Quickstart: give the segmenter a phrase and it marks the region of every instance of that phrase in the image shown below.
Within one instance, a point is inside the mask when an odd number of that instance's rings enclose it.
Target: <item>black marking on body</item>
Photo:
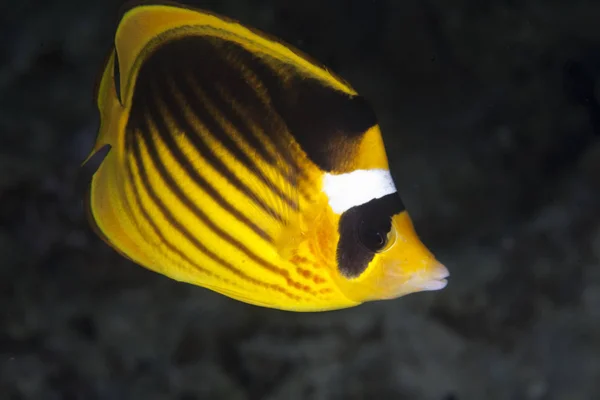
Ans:
[[[327,86],[315,79],[302,75],[290,65],[278,64],[282,71],[275,71],[271,66],[236,43],[213,39],[216,47],[233,59],[240,65],[244,65],[254,73],[267,90],[271,102],[268,106],[279,115],[292,135],[309,157],[321,170],[329,172],[342,170],[345,163],[350,161],[359,139],[363,136],[366,131],[378,123],[375,114],[365,98],[359,95],[352,96]],[[267,129],[265,133],[272,137],[280,132]]]
[[[280,89],[279,93],[273,92],[274,106],[284,118],[292,134],[311,160],[322,170],[326,172],[341,172],[349,170],[356,155],[356,151],[359,141],[367,130],[377,124],[375,114],[364,97],[360,96],[351,97],[345,93],[323,86],[315,80],[305,80],[297,75],[288,83],[289,89]]]
[[[346,278],[356,278],[364,272],[379,250],[385,247],[388,233],[391,229],[392,217],[406,209],[397,192],[378,198],[361,205],[351,208],[341,215],[338,227],[340,238],[338,243],[336,256],[339,270]]]
[[[365,132],[378,123],[373,110],[362,96],[352,96],[327,86],[318,80],[301,75],[294,67],[279,62],[276,70],[267,62],[235,43],[211,36],[192,36],[172,40],[159,46],[144,63],[136,84],[167,79],[172,79],[185,95],[197,116],[222,143],[246,165],[251,164],[208,111],[189,83],[194,82],[244,138],[266,162],[275,163],[274,157],[268,153],[265,145],[249,128],[254,124],[267,136],[286,162],[286,171],[301,170],[290,153],[289,143],[285,142],[284,131],[289,131],[313,163],[325,171],[340,171],[351,161],[358,142]],[[254,85],[245,78],[243,70],[255,77],[261,87]],[[246,119],[232,106],[232,101],[244,108]],[[264,102],[260,94],[266,94],[268,100]]]

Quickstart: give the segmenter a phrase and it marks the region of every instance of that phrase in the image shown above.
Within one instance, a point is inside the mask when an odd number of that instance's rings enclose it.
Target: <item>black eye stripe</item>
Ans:
[[[357,232],[357,237],[361,245],[362,245],[368,250],[373,252],[377,252],[381,250],[386,245],[387,241],[387,235],[390,231],[391,225],[383,226],[376,227],[370,226],[369,222],[361,219],[358,225]]]
[[[361,275],[375,256],[377,250],[385,246],[385,240],[391,228],[391,217],[405,210],[404,205],[397,192],[352,208],[343,213],[340,219],[338,230],[340,237],[337,248],[337,262],[341,273],[348,278],[354,278]],[[383,245],[377,245],[378,235],[382,235]]]

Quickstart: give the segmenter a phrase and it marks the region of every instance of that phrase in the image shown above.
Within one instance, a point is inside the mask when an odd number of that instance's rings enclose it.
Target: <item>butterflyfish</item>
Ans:
[[[352,307],[368,301],[392,299],[415,292],[443,289],[449,272],[420,240],[393,181],[378,120],[368,101],[340,77],[300,51],[267,34],[215,13],[173,4],[142,4],[125,9],[116,29],[113,46],[97,84],[95,97],[100,117],[99,132],[90,156],[109,145],[110,149],[91,178],[86,197],[88,215],[97,234],[123,256],[137,264],[175,280],[196,285],[249,304],[290,311],[323,311]]]

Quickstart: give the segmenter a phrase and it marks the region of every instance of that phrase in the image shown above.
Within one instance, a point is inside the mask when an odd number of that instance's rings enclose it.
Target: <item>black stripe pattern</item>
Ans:
[[[292,67],[270,59],[257,57],[236,43],[214,37],[202,36],[175,39],[161,46],[145,61],[136,84],[173,79],[203,123],[245,163],[250,161],[220,134],[221,130],[193,92],[189,79],[196,80],[204,93],[267,162],[275,162],[274,158],[268,155],[263,143],[248,128],[247,122],[253,122],[268,137],[282,155],[288,155],[290,147],[281,131],[289,131],[311,160],[322,170],[330,172],[340,170],[348,160],[360,138],[369,128],[377,124],[376,116],[367,101],[361,95],[352,96],[324,85],[315,79],[305,77]],[[224,91],[245,108],[252,120],[245,122],[223,95]],[[249,77],[255,78],[256,82],[250,82]],[[287,162],[294,162],[289,156]]]

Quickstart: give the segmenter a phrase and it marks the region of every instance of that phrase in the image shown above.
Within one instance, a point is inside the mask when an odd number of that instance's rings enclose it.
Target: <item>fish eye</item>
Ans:
[[[388,249],[394,242],[395,235],[394,234],[395,230],[392,226],[389,231],[385,230],[382,226],[378,226],[375,224],[369,224],[366,220],[361,220],[358,227],[358,238],[360,243],[368,250],[374,253],[379,253]]]

